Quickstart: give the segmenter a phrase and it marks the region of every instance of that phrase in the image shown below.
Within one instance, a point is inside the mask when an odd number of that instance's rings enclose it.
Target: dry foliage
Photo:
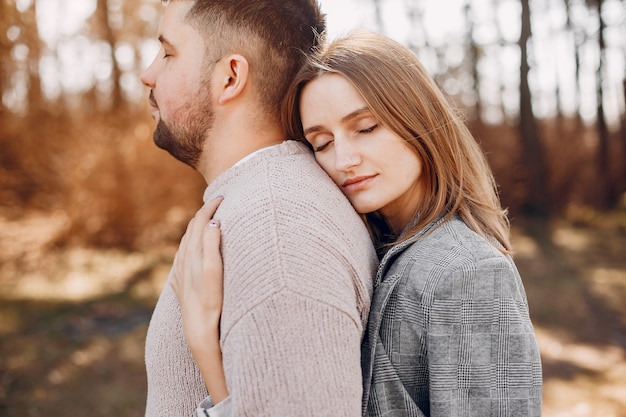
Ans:
[[[165,152],[156,148],[151,139],[154,122],[149,118],[147,109],[135,108],[106,113],[94,112],[77,116],[44,112],[25,118],[9,118],[7,123],[0,127],[0,197],[3,211],[10,216],[19,216],[22,211],[32,209],[52,212],[65,217],[65,228],[56,241],[57,245],[81,245],[138,249],[178,241],[187,221],[200,205],[204,180],[190,168],[176,161]],[[544,151],[548,158],[548,185],[553,216],[563,215],[570,207],[594,206],[598,178],[595,171],[595,131],[575,120],[543,121]],[[528,190],[524,182],[525,163],[520,156],[516,129],[509,125],[492,126],[475,122],[472,127],[477,139],[485,151],[496,176],[503,204],[509,208],[513,217],[523,216],[523,209]]]
[[[151,135],[154,124],[144,112],[135,111],[130,113],[96,114],[74,118],[66,116],[53,117],[43,114],[33,120],[16,120],[0,138],[0,144],[5,150],[0,177],[0,197],[3,201],[2,208],[9,216],[19,217],[23,210],[41,210],[55,213],[65,218],[65,227],[54,243],[58,245],[81,245],[130,249],[144,248],[178,241],[188,220],[200,205],[204,182],[198,174],[154,146]]]

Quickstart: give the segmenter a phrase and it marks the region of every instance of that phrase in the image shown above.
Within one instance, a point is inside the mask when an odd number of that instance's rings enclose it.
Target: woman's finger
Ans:
[[[203,279],[205,266],[209,262],[219,262],[217,268],[221,277],[222,266],[219,254],[219,224],[217,227],[216,235],[213,235],[211,240],[206,245],[204,242],[205,231],[212,218],[224,197],[220,196],[209,201],[199,209],[195,216],[191,219],[183,236],[174,260],[173,273],[171,284],[174,291],[180,302],[183,303],[186,291],[193,290],[197,285],[194,281]],[[204,251],[205,244],[209,251]]]
[[[186,251],[187,256],[195,256],[201,253],[202,249],[202,237],[204,233],[205,226],[209,223],[224,197],[219,196],[209,201],[202,206],[191,221],[186,234],[189,234],[186,245],[190,247]],[[193,252],[194,248],[197,252]]]
[[[214,215],[221,202],[223,201],[223,197],[221,195],[210,200],[203,205],[198,211],[195,216],[198,222],[202,224],[202,226],[206,225],[208,222]]]
[[[220,251],[221,232],[219,220],[210,220],[205,229],[203,237],[203,263],[202,268],[207,290],[205,293],[208,298],[207,303],[210,309],[221,313],[223,297],[223,263]]]

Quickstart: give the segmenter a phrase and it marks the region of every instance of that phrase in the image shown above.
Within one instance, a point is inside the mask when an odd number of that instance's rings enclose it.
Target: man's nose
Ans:
[[[143,84],[148,87],[153,88],[155,83],[155,72],[154,68],[156,59],[155,57],[155,61],[154,61],[146,68],[142,71],[140,75],[140,79]]]

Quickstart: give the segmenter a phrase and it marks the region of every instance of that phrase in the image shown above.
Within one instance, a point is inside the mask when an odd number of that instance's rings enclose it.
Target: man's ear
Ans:
[[[244,56],[237,54],[233,54],[226,57],[222,60],[223,69],[219,95],[218,100],[218,104],[224,104],[240,96],[249,81],[249,65],[248,61]]]

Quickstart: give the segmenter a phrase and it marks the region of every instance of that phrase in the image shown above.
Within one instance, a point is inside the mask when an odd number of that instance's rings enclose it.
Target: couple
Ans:
[[[166,4],[159,32],[162,50],[141,78],[149,88],[156,121],[155,143],[200,172],[208,183],[204,206],[190,223],[150,323],[146,344],[148,391],[146,416],[185,416],[198,415],[301,416],[539,416],[541,412],[541,363],[522,283],[510,255],[508,223],[497,196],[493,177],[476,142],[410,50],[377,34],[353,34],[326,45],[318,44],[325,25],[315,0],[173,0]]]

